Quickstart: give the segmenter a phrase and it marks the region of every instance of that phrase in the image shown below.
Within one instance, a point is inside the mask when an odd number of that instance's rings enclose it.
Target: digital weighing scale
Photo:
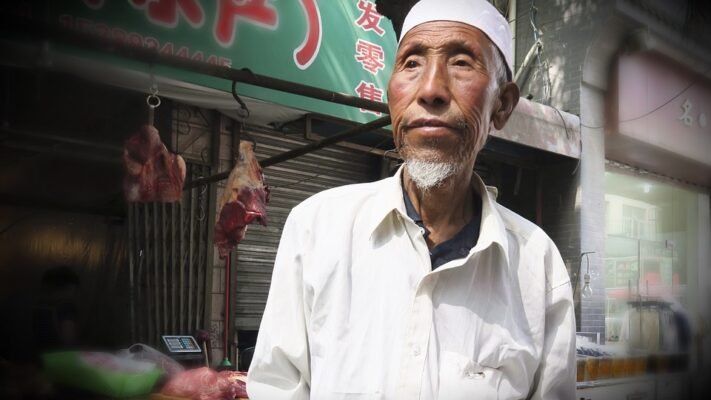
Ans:
[[[161,337],[167,354],[174,359],[183,362],[190,364],[204,362],[204,357],[203,350],[199,345],[194,337],[189,335],[162,335]]]

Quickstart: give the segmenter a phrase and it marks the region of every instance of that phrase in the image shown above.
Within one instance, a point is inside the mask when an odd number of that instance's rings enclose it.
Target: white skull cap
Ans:
[[[508,22],[494,6],[485,0],[421,0],[411,8],[404,21],[400,36],[400,42],[411,29],[423,23],[435,21],[449,21],[465,23],[482,31],[497,47],[503,55],[510,76],[513,76],[511,43],[511,34]]]

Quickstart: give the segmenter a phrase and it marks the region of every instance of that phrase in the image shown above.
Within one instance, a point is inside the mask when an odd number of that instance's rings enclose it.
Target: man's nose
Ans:
[[[424,106],[437,107],[445,105],[449,103],[451,98],[448,81],[448,72],[445,64],[435,60],[434,62],[428,63],[422,76],[418,93],[418,102]]]

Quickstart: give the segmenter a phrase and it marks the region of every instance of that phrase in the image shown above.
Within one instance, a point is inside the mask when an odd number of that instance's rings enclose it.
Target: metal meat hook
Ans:
[[[231,91],[234,99],[237,101],[241,108],[238,112],[241,118],[245,119],[250,117],[250,112],[245,102],[239,97],[237,93],[236,88],[237,81],[233,80],[232,82]]]
[[[235,134],[234,138],[237,144],[235,148],[235,159],[240,159],[241,155],[239,149],[239,145],[244,137],[252,143],[253,147],[253,151],[256,151],[257,146],[257,142],[255,138],[248,132],[243,131],[243,125],[240,121],[235,121],[234,123],[236,127],[233,132]]]
[[[161,99],[157,96],[158,91],[157,87],[154,83],[151,88],[151,93],[147,96],[146,101],[148,108],[148,126],[154,126],[155,110],[157,108],[161,105]]]

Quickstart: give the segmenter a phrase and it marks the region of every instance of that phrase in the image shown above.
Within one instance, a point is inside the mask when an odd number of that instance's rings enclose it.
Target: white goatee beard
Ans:
[[[408,175],[419,189],[425,191],[441,186],[447,179],[459,173],[460,168],[460,164],[452,161],[448,162],[411,159],[404,162]]]

